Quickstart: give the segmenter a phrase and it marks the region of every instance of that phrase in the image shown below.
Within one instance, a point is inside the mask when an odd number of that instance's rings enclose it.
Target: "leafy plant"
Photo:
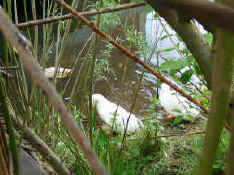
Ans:
[[[96,59],[95,71],[95,75],[97,79],[102,78],[103,78],[109,75],[110,76],[115,77],[116,75],[112,68],[110,66],[109,60],[108,60],[110,57],[113,49],[113,45],[109,43],[106,44],[106,48],[102,53],[102,54],[100,58]]]
[[[189,65],[189,63],[184,59],[167,59],[169,60],[165,62],[160,65],[160,70],[163,71],[167,70],[171,71],[175,70],[177,71]]]
[[[118,14],[119,13],[105,13],[107,14],[102,14],[100,17],[100,22],[99,26],[103,31],[108,32],[109,32],[110,26],[112,27],[116,27],[116,26],[121,24],[120,17]],[[99,1],[97,1],[95,5],[89,7],[94,8],[96,8],[101,6],[101,8],[109,8],[113,7],[117,5],[117,2],[114,0],[102,0],[101,2]],[[94,21],[96,21],[98,17],[96,15],[94,18]],[[100,6],[99,5],[100,2]]]

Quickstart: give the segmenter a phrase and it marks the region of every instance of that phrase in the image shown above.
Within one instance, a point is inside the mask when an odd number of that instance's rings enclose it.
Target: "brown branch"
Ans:
[[[33,50],[31,44],[19,31],[16,27],[9,19],[0,6],[0,31],[4,33],[5,38],[9,41],[11,45],[17,53],[22,63],[30,75],[35,84],[39,86],[43,90],[44,90],[50,102],[53,106],[56,111],[60,114],[61,119],[63,123],[70,133],[74,138],[74,139],[79,145],[82,150],[93,173],[97,175],[106,175],[107,173],[103,165],[99,161],[97,157],[90,144],[83,134],[80,128],[73,121],[71,113],[67,109],[61,98],[57,93],[55,89],[44,75],[43,71],[39,64],[36,60],[33,55]]]
[[[183,96],[198,106],[206,113],[208,113],[208,109],[204,108],[202,104],[198,102],[193,98],[187,94],[180,88],[179,87],[168,80],[160,74],[155,71],[153,67],[137,58],[136,55],[131,52],[115,40],[104,32],[99,29],[101,28],[96,27],[94,24],[72,8],[67,4],[66,3],[59,0],[55,0],[56,2],[62,6],[67,9],[75,16],[80,20],[86,24],[94,31],[101,36],[106,39],[113,45],[119,49],[127,56],[133,60],[137,63],[141,65],[159,79],[167,84],[182,95]]]
[[[16,116],[12,108],[10,111],[12,119],[14,124],[17,129],[19,128],[22,132],[23,138],[29,142],[42,156],[44,159],[48,161],[48,162],[59,175],[69,175],[71,174],[65,165],[61,162],[47,145],[47,144],[43,142],[37,134],[30,128],[25,126],[19,118],[19,117]]]
[[[5,132],[4,132],[2,127],[0,124],[0,169],[2,174],[6,175],[10,175],[14,174],[10,171],[9,158],[7,152],[6,145],[7,147],[6,142]]]
[[[176,133],[174,134],[157,135],[158,136],[147,137],[150,139],[155,139],[165,137],[179,137],[191,135],[200,134],[205,134],[205,130],[198,130],[196,131],[197,130],[193,131],[185,132],[177,134]],[[129,141],[136,140],[136,138],[131,138],[129,139],[127,140]],[[138,137],[137,139],[139,139]]]
[[[147,0],[147,2],[153,6],[163,6],[168,8],[172,8],[176,9],[179,13],[183,13],[186,17],[196,18],[199,21],[204,24],[208,24],[215,25],[219,27],[234,31],[234,20],[233,22],[234,14],[234,9],[228,6],[215,2],[211,2],[207,0],[155,0]]]
[[[99,14],[110,13],[122,10],[127,9],[133,8],[146,5],[146,3],[145,2],[141,2],[139,3],[132,3],[121,5],[116,6],[112,8],[105,8],[97,10],[93,10],[86,12],[80,12],[81,15],[86,16],[93,16]],[[70,19],[74,16],[71,14],[65,14],[67,15],[60,16],[50,17],[43,19],[26,22],[17,24],[15,25],[20,29],[36,25],[46,24],[61,21]]]
[[[166,137],[182,136],[194,135],[195,134],[205,134],[205,130],[199,130],[197,131],[192,131],[186,132],[179,134],[168,134],[156,136],[155,138]]]

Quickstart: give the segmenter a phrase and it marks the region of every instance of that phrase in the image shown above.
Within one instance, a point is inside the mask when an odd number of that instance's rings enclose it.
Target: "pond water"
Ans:
[[[133,112],[139,115],[147,114],[147,107],[153,102],[149,101],[152,97],[157,95],[158,90],[156,85],[157,79],[150,73],[145,72],[143,80],[140,86],[138,86],[143,69],[141,66],[137,65],[130,59],[125,56],[122,52],[115,48],[111,51],[111,55],[108,59],[111,67],[116,76],[106,76],[98,79],[94,84],[94,92],[102,94],[111,101],[121,105],[128,110],[131,109],[136,93],[138,94],[137,97]],[[129,25],[133,25],[137,30],[145,35],[145,40],[148,50],[147,55],[143,56],[139,53],[140,58],[144,60],[153,66],[157,66],[164,62],[166,58],[180,58],[181,56],[178,50],[172,49],[176,43],[181,50],[184,46],[183,42],[179,41],[175,35],[175,33],[165,21],[163,18],[154,19],[154,12],[146,14],[144,7],[140,7],[133,9],[121,12],[121,23],[123,24],[127,22]],[[74,33],[70,34],[71,38],[77,35],[77,36],[74,42],[70,43],[65,51],[64,57],[68,55],[76,55],[82,49],[77,49],[86,42],[88,38],[92,33],[91,29],[85,26],[78,34]],[[112,37],[125,39],[125,29],[118,26],[117,28],[112,28],[110,33]],[[74,64],[74,59],[65,59],[71,61],[66,61],[62,62],[62,65],[68,67]],[[75,103],[79,104],[82,100],[78,98],[82,93],[82,88],[77,91],[76,96]],[[98,49],[102,52],[105,47],[105,43],[102,39],[98,45]],[[124,65],[127,64],[126,75],[124,80],[123,80]],[[69,96],[70,90],[69,87],[65,94]],[[199,26],[199,30],[205,32],[203,28]],[[171,51],[164,52],[162,51],[168,49]],[[129,47],[127,43],[124,47]],[[97,53],[98,57],[102,53]],[[137,50],[132,49],[135,53]],[[171,37],[163,37],[167,35]],[[67,41],[71,41],[69,37]],[[155,53],[160,50],[162,52]],[[74,43],[78,43],[75,46]],[[165,38],[161,40],[162,37]],[[69,53],[74,52],[73,54]]]
[[[131,109],[135,97],[135,93],[137,93],[136,103],[134,107],[133,112],[139,115],[147,114],[147,108],[150,103],[151,105],[150,99],[157,94],[156,93],[155,82],[145,79],[138,86],[143,68],[140,66],[135,64],[135,62],[128,58],[118,49],[114,49],[109,59],[110,63],[110,66],[114,71],[117,77],[113,78],[110,77],[109,79],[96,81],[95,86],[95,92],[103,94],[107,98],[111,101],[119,104],[129,110]],[[135,9],[129,10],[122,13],[123,17],[120,19],[124,20],[121,22],[126,22],[126,21],[132,25],[134,25],[136,29],[144,35],[147,29],[145,25],[147,20],[146,19],[146,14],[144,8],[140,7]],[[124,29],[116,30],[115,36],[118,35],[124,39],[126,37],[123,33]],[[127,61],[126,77],[124,81],[122,81],[123,75],[123,68]],[[137,54],[142,58],[140,59],[145,59],[141,54]],[[124,47],[129,47],[126,43]],[[133,53],[137,50],[132,49]]]

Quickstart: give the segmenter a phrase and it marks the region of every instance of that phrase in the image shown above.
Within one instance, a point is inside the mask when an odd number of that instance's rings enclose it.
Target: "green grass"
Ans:
[[[165,123],[156,119],[147,120],[147,129],[132,136],[128,136],[123,143],[123,135],[112,136],[108,136],[105,130],[101,128],[100,121],[94,116],[90,117],[86,98],[91,91],[93,87],[89,87],[89,83],[90,71],[85,72],[85,77],[81,71],[74,75],[78,80],[77,86],[72,87],[72,91],[76,92],[75,96],[84,95],[81,105],[68,104],[68,108],[72,111],[74,120],[89,139],[93,147],[99,158],[110,172],[115,175],[152,175],[166,175],[171,174],[182,175],[193,174],[199,162],[204,141],[204,134],[169,137],[156,137],[168,133],[175,133],[190,129],[199,130],[204,129],[204,122],[191,121],[191,123],[186,124],[173,122]],[[32,95],[27,89],[28,86],[25,73],[13,51],[9,48],[9,54],[15,62],[12,65],[20,67],[14,72],[15,80],[9,80],[9,90],[8,94],[10,101],[20,118],[24,120],[27,125],[34,129],[37,134],[43,139],[56,154],[69,168],[73,172],[80,175],[85,175],[92,174],[87,164],[85,157],[62,124],[59,116],[48,103],[42,91],[34,87]],[[55,41],[56,49],[55,55],[63,55],[59,45],[63,45],[63,37],[66,38],[70,30],[71,21],[60,22],[56,30],[56,36],[52,30],[53,24],[45,25],[43,33],[43,44],[35,40],[34,48],[38,48],[35,53],[41,52],[42,58],[41,62],[44,67],[47,63],[48,49]],[[83,67],[84,71],[90,69],[90,62],[94,61],[95,65],[93,75],[94,80],[109,76],[116,77],[115,73],[111,68],[108,60],[112,54],[113,46],[107,43],[102,51],[102,54],[97,60],[93,50],[97,48],[90,46],[86,48],[88,53],[81,58],[76,58],[81,60],[79,67]],[[116,38],[119,42],[124,43],[127,41],[129,49],[137,48],[136,54],[145,57],[149,51],[144,39],[143,34],[136,31],[134,27],[130,26],[129,28],[125,28],[125,40]],[[230,137],[228,132],[224,131],[221,140],[214,165],[214,169],[224,169],[227,151]],[[111,27],[120,25],[120,17],[116,14],[106,14],[101,16],[100,27],[107,31]],[[162,115],[154,110],[159,104],[158,98],[154,97],[151,100],[152,103],[149,107],[149,113],[153,116],[145,117],[146,119]],[[194,64],[194,59],[186,48],[182,52],[182,56],[190,60],[189,63]],[[208,99],[197,93],[194,96],[208,106]],[[114,1],[105,1],[102,7],[109,7],[117,3]],[[33,38],[33,35],[27,30],[28,38]],[[35,30],[35,38],[42,34]],[[205,94],[210,97],[210,92],[206,90]],[[56,86],[59,82],[52,81]],[[193,73],[199,73],[195,68]],[[92,134],[90,134],[90,128],[92,128]],[[52,16],[53,14],[48,13],[48,16]],[[175,68],[174,63],[171,69]],[[39,46],[43,47],[41,51]],[[187,66],[187,63],[181,67]],[[97,20],[96,16],[93,20]],[[79,57],[79,53],[75,56]]]
[[[192,127],[192,130],[204,129],[204,123],[198,121],[194,123],[184,124],[186,126],[175,125],[166,123],[162,123],[157,121],[157,125],[164,129],[155,134],[155,130],[148,128],[144,131],[127,137],[127,138],[122,149],[122,141],[123,137],[122,135],[110,136],[106,135],[106,131],[102,129],[100,125],[96,125],[93,121],[94,128],[93,129],[92,141],[93,147],[99,158],[108,169],[110,170],[111,174],[118,175],[152,174],[155,175],[174,174],[178,175],[193,174],[199,162],[204,140],[204,134],[184,135],[172,137],[167,137],[157,138],[157,135],[163,135],[159,133],[162,132],[173,133],[181,131],[181,127],[187,130]],[[87,165],[84,157],[72,140],[66,133],[66,131],[61,124],[57,129],[58,131],[54,136],[58,141],[64,144],[56,144],[55,151],[59,157],[63,157],[65,162],[76,171],[77,174],[91,174],[90,170]],[[223,169],[225,157],[228,147],[229,133],[224,131],[217,155],[216,160],[214,164],[214,168]],[[87,127],[83,126],[86,120],[76,111],[74,111],[74,118],[79,125],[85,130],[86,135],[89,135]]]

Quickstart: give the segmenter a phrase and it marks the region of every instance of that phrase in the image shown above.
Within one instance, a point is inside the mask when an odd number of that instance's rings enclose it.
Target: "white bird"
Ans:
[[[162,106],[163,106],[167,113],[174,116],[168,116],[168,118],[172,118],[176,117],[180,115],[187,116],[193,116],[193,117],[197,116],[200,112],[196,107],[195,105],[190,102],[184,97],[174,90],[170,88],[167,84],[163,83],[162,82],[159,95],[159,99]]]
[[[92,104],[93,106],[96,110],[101,120],[111,127],[112,127],[114,131],[121,133],[124,133],[124,129],[125,131],[127,126],[127,132],[128,134],[138,131],[142,128],[144,128],[144,123],[133,114],[131,114],[121,106],[111,102],[104,97],[103,95],[99,94],[93,94],[92,97]],[[127,123],[128,117],[129,118],[128,125]]]

